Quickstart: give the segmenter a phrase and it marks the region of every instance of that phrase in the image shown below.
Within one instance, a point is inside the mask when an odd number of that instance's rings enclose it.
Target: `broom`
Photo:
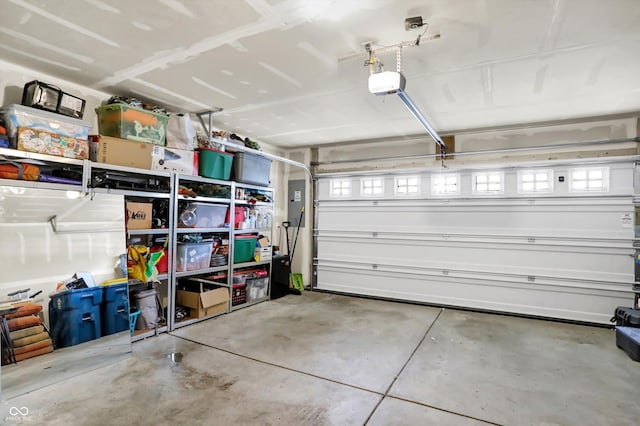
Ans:
[[[289,277],[289,283],[291,288],[301,291],[305,290],[304,289],[303,277],[301,273],[291,273]],[[300,226],[304,213],[304,207],[302,207],[300,217],[297,224],[293,247],[290,258],[290,264],[293,265],[293,260],[297,243],[299,232]]]

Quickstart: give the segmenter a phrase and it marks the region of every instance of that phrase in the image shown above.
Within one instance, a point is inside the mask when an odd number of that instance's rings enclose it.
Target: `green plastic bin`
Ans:
[[[236,237],[234,240],[234,263],[240,263],[249,262],[253,261],[254,255],[254,250],[256,246],[258,237],[257,239],[256,235],[251,237]]]
[[[155,113],[151,111],[133,107],[126,104],[116,103],[101,106],[95,109],[98,119],[98,128],[101,135],[114,137],[142,142],[151,143],[164,146],[166,142],[166,129],[169,117],[164,114]]]
[[[211,149],[201,149],[199,152],[199,175],[202,176],[215,179],[229,180],[230,178],[234,154]]]

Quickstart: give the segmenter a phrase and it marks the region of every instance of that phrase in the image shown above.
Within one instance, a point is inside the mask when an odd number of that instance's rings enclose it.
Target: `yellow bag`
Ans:
[[[146,257],[148,253],[148,248],[145,246],[137,245],[135,246],[129,246],[127,253],[127,269],[128,279],[136,279],[147,283],[147,278],[145,274],[147,263]]]

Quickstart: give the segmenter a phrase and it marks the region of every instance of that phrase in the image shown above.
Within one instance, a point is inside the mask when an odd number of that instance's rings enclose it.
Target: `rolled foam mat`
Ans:
[[[16,361],[20,361],[37,356],[52,352],[53,351],[53,347],[52,346],[48,346],[48,347],[28,352],[18,355],[16,354],[15,359],[16,357]]]
[[[14,348],[24,346],[38,342],[50,338],[49,334],[46,332],[42,332],[37,334],[14,340],[13,339],[13,344]]]
[[[10,338],[13,340],[21,339],[22,338],[41,333],[44,331],[44,327],[41,325],[37,326],[34,326],[10,332]]]
[[[41,324],[41,319],[33,315],[29,315],[27,316],[10,319],[7,321],[10,331],[14,331],[34,326],[37,326]]]
[[[19,307],[19,308],[16,312],[6,315],[6,319],[22,317],[23,316],[36,314],[42,311],[42,306],[39,304],[28,302]]]
[[[48,347],[48,346],[52,346],[52,339],[48,338],[38,342],[29,344],[24,346],[16,347],[14,349],[14,354],[17,355],[32,351],[37,350]]]

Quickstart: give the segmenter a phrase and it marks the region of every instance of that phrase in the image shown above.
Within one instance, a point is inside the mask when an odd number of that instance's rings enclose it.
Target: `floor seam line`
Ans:
[[[363,425],[367,425],[375,412],[378,408],[382,402],[388,395],[388,393],[396,382],[398,378],[402,373],[408,364],[422,344],[425,341],[428,334],[444,310],[444,307],[438,313],[429,326],[425,332],[423,336],[399,371],[395,376],[391,383],[386,390],[382,396],[380,400],[369,415]]]
[[[399,396],[393,395],[385,395],[384,398],[388,397],[394,399],[422,406],[436,410],[463,417],[478,421],[492,425],[497,426],[503,426],[502,424],[479,418],[468,415],[463,414],[443,408],[435,406],[421,402]]]
[[[233,355],[242,358],[263,364],[286,370],[333,383],[374,394],[385,397],[383,393],[378,391],[373,390],[347,383],[342,382],[303,371],[258,359],[222,348],[217,347],[185,337],[172,334],[169,333],[171,336],[203,346]]]

